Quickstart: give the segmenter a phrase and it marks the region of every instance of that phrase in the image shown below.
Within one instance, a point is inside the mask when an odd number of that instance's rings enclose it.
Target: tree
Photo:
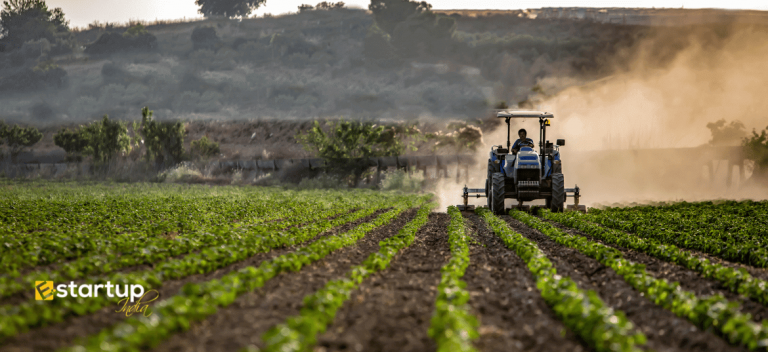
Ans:
[[[756,178],[760,177],[764,178],[768,178],[768,127],[759,134],[754,129],[752,132],[752,136],[748,138],[743,139],[742,145],[746,158],[754,161],[754,165],[753,177]]]
[[[706,126],[711,132],[712,138],[709,143],[712,145],[738,145],[738,143],[746,137],[745,127],[743,123],[739,121],[732,121],[727,124],[725,119],[722,119],[715,122],[706,124]]]
[[[390,126],[382,126],[356,121],[346,121],[342,119],[338,121],[328,121],[324,130],[319,122],[315,121],[313,127],[305,133],[296,134],[297,141],[302,144],[305,150],[312,152],[325,160],[330,169],[338,173],[353,175],[352,184],[356,185],[361,176],[369,166],[368,158],[372,157],[395,156],[399,155],[406,149],[402,139],[408,133],[407,129]]]
[[[12,162],[16,162],[17,155],[26,147],[30,147],[40,141],[43,136],[36,127],[20,127],[17,125],[9,129],[4,123],[0,129],[0,146],[3,142],[7,143],[10,150]]]
[[[379,27],[391,35],[394,34],[395,27],[400,23],[404,21],[412,15],[422,13],[431,9],[432,5],[424,1],[419,2],[407,0],[372,0],[369,9],[373,14],[375,20]]]
[[[0,13],[0,40],[9,51],[19,48],[27,41],[38,40],[44,38],[53,43],[58,42],[57,38],[61,35],[69,32],[68,23],[64,18],[64,14],[61,8],[49,9],[44,0],[9,0],[3,2],[3,9]]]
[[[101,121],[95,122],[82,126],[75,130],[61,129],[54,137],[54,143],[65,150],[72,157],[76,157],[80,154],[87,156],[92,156],[96,162],[104,162],[108,161],[115,155],[120,152],[128,152],[131,148],[127,128],[125,122],[110,120],[106,114]]]
[[[217,16],[222,16],[230,18],[237,17],[246,17],[254,10],[261,6],[266,0],[196,0],[195,4],[201,7],[198,11],[206,17]]]
[[[147,107],[142,108],[142,122],[139,131],[144,140],[144,144],[147,150],[147,159],[154,160],[159,166],[166,161],[170,161],[175,164],[181,161],[183,156],[183,145],[185,132],[185,128],[181,122],[159,122],[153,119],[153,113]]]

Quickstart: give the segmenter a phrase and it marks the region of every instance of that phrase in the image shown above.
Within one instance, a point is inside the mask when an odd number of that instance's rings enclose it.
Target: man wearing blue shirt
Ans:
[[[517,139],[514,143],[512,147],[512,153],[516,155],[519,150],[523,147],[528,146],[533,148],[534,147],[534,143],[532,139],[528,138],[526,138],[527,132],[525,129],[520,129],[518,132],[519,139]]]

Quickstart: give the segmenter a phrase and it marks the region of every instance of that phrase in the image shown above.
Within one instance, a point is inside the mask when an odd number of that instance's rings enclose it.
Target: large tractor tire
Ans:
[[[487,179],[491,179],[493,174],[496,173],[501,172],[500,168],[500,164],[497,164],[492,161],[489,158],[488,163]]]
[[[547,205],[549,209],[553,212],[563,212],[564,206],[566,196],[564,184],[564,175],[561,173],[552,173],[552,194],[551,198],[547,199]]]
[[[485,193],[487,200],[488,208],[491,209],[491,188],[492,183],[491,180],[494,173],[500,172],[499,164],[496,164],[488,158],[488,166],[486,183],[485,188]]]
[[[491,181],[492,185],[491,198],[490,210],[495,214],[500,215],[504,215],[505,185],[505,176],[501,173],[497,172],[492,175],[492,179]]]

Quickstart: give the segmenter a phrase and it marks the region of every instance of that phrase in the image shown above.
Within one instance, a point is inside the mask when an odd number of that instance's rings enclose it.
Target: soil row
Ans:
[[[555,266],[558,274],[572,278],[582,289],[594,290],[606,303],[615,309],[623,311],[638,330],[644,333],[648,340],[646,347],[655,351],[741,351],[742,349],[729,345],[722,339],[711,332],[701,330],[687,320],[679,317],[652,302],[632,287],[612,269],[582,254],[576,250],[558,244],[539,232],[508,216],[499,217],[507,222],[512,229],[535,242]]]
[[[435,304],[437,289],[441,276],[441,268],[450,258],[447,229],[451,217],[444,213],[432,213],[427,223],[416,234],[416,240],[393,260],[388,268],[373,275],[364,281],[337,313],[335,320],[325,333],[318,337],[318,351],[391,351],[395,352],[418,351],[431,351],[436,349],[435,343],[427,334]]]
[[[472,212],[464,212],[468,232],[474,241],[470,246],[470,263],[466,271],[464,278],[471,296],[469,303],[481,324],[478,330],[480,336],[474,345],[482,351],[585,351],[578,338],[563,325],[543,299],[536,285],[536,281],[523,260],[505,246],[501,239],[492,232],[481,218]]]
[[[18,335],[0,344],[0,350],[7,351],[53,351],[72,344],[77,340],[96,333],[107,327],[112,326],[126,319],[125,314],[116,313],[117,306],[109,306],[87,315],[71,317],[62,322],[39,328],[33,329],[28,332]],[[299,247],[309,244],[323,237],[336,235],[347,231],[360,224],[370,221],[387,210],[382,208],[371,215],[321,233],[313,239],[300,245],[276,249],[263,253],[259,253],[245,260],[208,273],[189,276],[182,279],[165,281],[159,289],[160,297],[156,302],[174,295],[187,283],[198,283],[220,278],[230,272],[249,266],[257,266],[263,261],[268,260],[293,251]],[[409,212],[415,214],[415,210]]]
[[[299,315],[304,297],[320,289],[329,281],[343,278],[352,266],[360,264],[369,255],[379,250],[379,242],[392,236],[416,215],[416,208],[403,213],[389,224],[372,231],[354,245],[336,251],[322,259],[303,268],[297,272],[283,273],[270,280],[260,289],[241,295],[230,305],[220,310],[200,323],[194,324],[190,330],[176,335],[156,348],[157,351],[236,351],[246,346],[253,345],[264,348],[261,335],[274,326],[285,321],[289,316]]]
[[[593,241],[618,249],[623,253],[625,259],[638,263],[645,264],[647,272],[656,278],[665,279],[671,282],[679,282],[682,288],[689,291],[694,292],[697,296],[702,297],[719,294],[732,301],[737,301],[741,303],[741,312],[751,314],[754,321],[759,322],[768,318],[768,307],[748,297],[731,292],[728,288],[722,285],[720,281],[704,277],[699,273],[676,264],[667,262],[648,255],[644,253],[609,244],[580,231],[567,227],[555,222],[550,223],[568,233],[586,237]]]

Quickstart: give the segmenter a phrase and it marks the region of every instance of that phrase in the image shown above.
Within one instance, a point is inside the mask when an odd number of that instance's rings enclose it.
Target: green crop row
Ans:
[[[220,235],[212,235],[218,232],[217,228],[209,229],[204,228],[174,239],[156,238],[149,239],[142,244],[142,248],[137,248],[130,252],[119,252],[109,251],[104,254],[87,256],[64,264],[55,270],[36,271],[28,273],[20,278],[9,276],[0,277],[0,297],[6,297],[28,289],[34,285],[35,281],[61,281],[82,279],[92,275],[106,274],[122,268],[139,265],[157,263],[167,258],[185,254],[208,247],[234,244],[240,241],[240,236],[233,236],[236,232],[224,232]],[[348,211],[356,204],[347,205],[343,204],[339,207],[317,213],[310,213],[292,217],[286,220],[266,223],[247,227],[248,236],[260,235],[273,231],[332,216]],[[236,224],[233,228],[241,227]]]
[[[592,215],[609,217],[616,220],[632,222],[638,222],[643,225],[659,225],[670,230],[703,236],[727,243],[753,242],[757,244],[764,243],[768,238],[768,229],[765,225],[768,221],[768,209],[756,207],[751,203],[724,204],[707,206],[699,206],[697,202],[690,205],[679,203],[679,205],[654,207],[644,206],[640,207],[599,209],[591,212]]]
[[[371,222],[361,224],[346,233],[322,238],[298,250],[261,263],[258,267],[250,266],[228,274],[217,280],[213,280],[200,284],[188,284],[183,287],[180,293],[153,306],[152,314],[148,317],[142,315],[137,318],[130,318],[114,327],[105,329],[99,333],[88,338],[83,345],[71,347],[69,351],[135,351],[155,346],[175,333],[189,329],[193,322],[199,321],[216,312],[219,307],[226,307],[242,294],[263,286],[265,282],[282,272],[299,270],[304,266],[321,259],[336,250],[354,244],[367,233],[390,222],[409,205],[401,205],[379,216]]]
[[[346,278],[329,282],[320,290],[304,298],[300,315],[288,318],[285,323],[277,325],[265,333],[262,338],[266,346],[264,351],[310,351],[316,342],[316,336],[326,330],[328,324],[332,323],[338,310],[362,281],[374,273],[388,267],[393,257],[401,250],[411,245],[418,230],[427,222],[430,211],[436,204],[421,207],[414,219],[409,222],[394,236],[380,242],[380,247],[379,251],[368,256],[363,263],[351,269]],[[255,349],[252,345],[249,349]]]
[[[61,225],[54,221],[44,226],[35,226],[35,234],[28,234],[15,230],[3,236],[0,241],[3,245],[0,260],[0,273],[17,277],[19,269],[54,263],[58,261],[76,259],[91,253],[102,254],[109,252],[119,255],[136,251],[136,247],[148,246],[150,242],[165,234],[194,232],[202,227],[231,226],[236,220],[252,225],[292,215],[293,209],[327,204],[322,197],[308,201],[295,201],[283,195],[277,196],[268,193],[263,197],[254,197],[260,200],[239,199],[229,200],[208,197],[198,199],[182,197],[132,201],[110,200],[97,204],[64,203],[52,204],[36,201],[26,207],[36,205],[48,212],[57,212],[59,217],[72,217],[76,219],[84,214],[88,219],[79,219],[94,226],[85,229],[71,230],[72,225]],[[17,205],[11,222],[21,222],[35,216],[35,212],[26,213]]]
[[[468,303],[470,297],[469,292],[465,289],[466,283],[461,280],[470,261],[469,254],[469,238],[465,231],[464,220],[460,211],[454,206],[449,206],[447,211],[451,219],[448,229],[449,240],[451,253],[451,259],[443,266],[441,280],[437,290],[436,308],[432,318],[429,334],[437,343],[437,350],[441,352],[460,351],[476,351],[471,342],[479,336],[477,330],[478,322],[475,316],[470,313]]]
[[[716,212],[726,215],[735,215],[745,218],[744,220],[757,223],[764,223],[768,222],[768,201],[757,201],[747,200],[739,201],[726,200],[722,201],[686,202],[663,203],[652,205],[645,205],[629,207],[612,207],[598,210],[598,212],[631,212],[660,211],[672,213],[691,214],[706,212]]]
[[[768,267],[768,250],[762,241],[740,242],[731,237],[728,241],[719,240],[701,231],[695,232],[678,231],[671,229],[663,222],[657,222],[642,214],[632,217],[630,221],[617,219],[611,214],[595,212],[595,214],[587,214],[586,216],[589,220],[610,228],[633,233],[643,238],[652,239],[666,244],[670,244],[680,247],[700,251],[727,260],[751,265],[763,268]]]
[[[707,259],[698,257],[687,251],[680,249],[673,245],[668,245],[652,239],[643,239],[624,232],[599,226],[589,222],[579,213],[561,213],[541,212],[542,217],[579,230],[607,243],[645,253],[662,260],[677,264],[700,273],[705,277],[716,279],[733,292],[748,296],[768,306],[768,282],[752,277],[745,269],[736,269],[711,262]]]
[[[580,338],[597,351],[640,351],[639,345],[645,344],[646,338],[641,332],[634,332],[633,325],[621,311],[615,311],[601,300],[597,294],[591,290],[587,291],[580,289],[572,279],[558,275],[552,263],[534,242],[511,230],[506,223],[493,215],[485,208],[477,208],[476,211],[503,241],[507,247],[513,250],[526,264],[536,279],[538,289],[540,290],[543,298],[565,325],[577,334]]]
[[[387,203],[380,204],[374,203],[368,208],[331,220],[326,219],[301,227],[295,227],[279,232],[268,233],[260,236],[249,236],[246,229],[239,229],[241,233],[226,234],[234,230],[223,230],[219,233],[213,233],[217,236],[240,236],[240,241],[234,244],[207,248],[197,253],[166,261],[149,270],[126,273],[118,273],[108,277],[89,279],[84,283],[95,284],[102,284],[109,282],[116,285],[139,284],[148,289],[159,288],[164,280],[183,278],[190,275],[207,273],[245,259],[257,253],[304,242],[327,230],[372,214],[378,207],[392,205]],[[0,339],[14,335],[29,328],[63,320],[67,316],[91,313],[110,304],[109,298],[103,296],[88,298],[77,298],[55,299],[51,301],[28,301],[19,305],[0,307]],[[409,201],[409,197],[401,197],[400,203]]]
[[[584,254],[611,268],[620,275],[632,286],[656,304],[691,322],[702,329],[715,331],[725,338],[729,343],[754,349],[768,345],[768,322],[757,324],[751,321],[751,314],[741,314],[738,302],[731,302],[719,295],[702,298],[697,297],[693,292],[683,290],[677,282],[670,283],[664,279],[656,279],[647,273],[644,266],[625,259],[619,250],[591,241],[585,237],[567,234],[552,225],[520,211],[511,211],[510,215],[531,227],[541,232],[559,244],[575,249]]]

